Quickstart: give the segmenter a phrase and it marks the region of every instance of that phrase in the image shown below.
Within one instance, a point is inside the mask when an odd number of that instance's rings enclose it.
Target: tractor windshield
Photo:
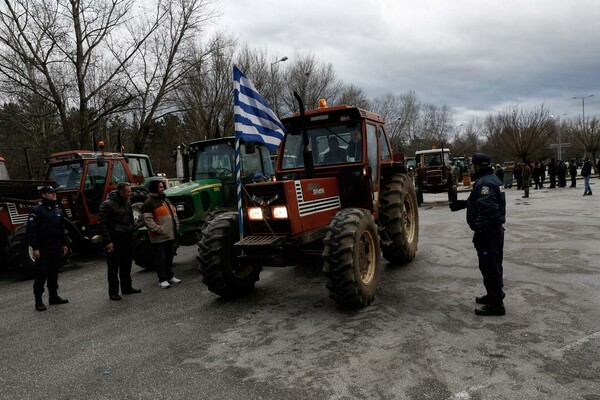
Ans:
[[[79,189],[83,170],[83,166],[81,162],[76,162],[67,164],[51,165],[49,166],[48,175],[47,174],[49,180],[54,180],[59,185],[58,189]]]
[[[210,178],[219,178],[228,181],[235,181],[235,158],[234,149],[227,143],[220,143],[208,146],[198,151],[195,164],[194,179],[198,180]],[[274,174],[268,150],[262,146],[255,146],[253,152],[246,152],[246,146],[240,146],[241,156],[241,170],[242,180],[251,180],[258,174],[262,175],[267,178]]]
[[[328,127],[323,127],[307,130],[310,146],[313,152],[313,159],[315,167],[345,163],[360,162],[362,159],[362,138],[359,126],[350,127],[346,124]],[[282,169],[304,168],[302,135],[298,134],[294,135],[288,134],[285,138],[282,166]]]
[[[0,161],[0,180],[9,180],[9,177],[8,172],[6,166],[4,162]]]

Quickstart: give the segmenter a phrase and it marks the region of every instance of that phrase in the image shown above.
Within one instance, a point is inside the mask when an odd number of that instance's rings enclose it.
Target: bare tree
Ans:
[[[292,92],[297,91],[305,103],[306,109],[312,109],[317,107],[318,99],[325,98],[330,106],[338,104],[339,98],[342,91],[342,84],[338,79],[332,64],[323,65],[318,63],[315,57],[310,54],[300,56],[296,56],[290,67],[286,70],[285,79],[285,89],[282,94],[282,103],[284,108],[284,112],[293,113],[298,111],[298,106]]]
[[[441,145],[443,143],[447,143],[453,129],[453,114],[450,108],[447,106],[438,107],[432,104],[423,104],[419,124],[419,131],[417,135],[421,145],[428,147]]]
[[[213,51],[199,50],[194,54],[194,69],[186,76],[186,84],[179,88],[178,95],[179,107],[184,110],[184,121],[187,129],[185,141],[207,139],[223,135],[233,135],[233,96],[232,72],[233,56],[235,49],[235,44],[232,38],[220,33],[212,38],[207,47],[214,49]]]
[[[356,86],[351,84],[352,85],[346,85],[342,87],[337,102],[339,104],[353,106],[365,109],[369,109],[369,102],[365,94],[362,89]]]
[[[597,156],[600,150],[600,120],[596,117],[589,119],[586,118],[585,124],[580,118],[569,126],[568,130],[572,137],[585,151],[590,153],[592,157],[592,161],[596,164]]]
[[[407,151],[416,133],[420,114],[421,105],[415,92],[411,91],[398,96],[391,93],[387,93],[380,97],[374,99],[371,106],[372,110],[382,116],[386,122],[386,130],[391,139],[392,144],[394,151]]]
[[[126,70],[136,99],[133,106],[138,128],[133,139],[134,152],[142,152],[149,138],[154,123],[165,116],[180,111],[175,100],[175,92],[186,83],[186,78],[211,52],[216,51],[221,43],[217,40],[212,42],[212,46],[207,47],[204,54],[194,47],[194,42],[200,36],[203,26],[217,15],[208,0],[160,0],[158,13],[164,17],[160,25],[152,34],[150,39],[137,48],[138,61]],[[111,48],[115,58],[120,58],[119,49]],[[139,26],[133,26],[129,29],[139,30]],[[143,21],[141,28],[148,24]]]
[[[125,37],[123,30],[132,16],[134,0],[56,0],[51,2],[43,0],[4,0],[0,12],[0,73],[4,81],[3,89],[10,95],[18,95],[10,88],[17,88],[22,92],[34,94],[54,105],[61,124],[62,133],[71,147],[80,147],[87,142],[90,132],[101,120],[121,110],[132,101],[134,95],[130,92],[124,72],[139,49],[157,28],[162,20],[161,10],[157,7],[152,14],[147,10],[146,15],[151,15],[144,27],[129,31],[130,35]],[[108,52],[110,48],[120,50],[110,58]]]
[[[530,111],[524,111],[515,106],[510,107],[504,112],[495,117],[488,117],[485,123],[484,133],[488,142],[487,144],[521,160],[531,160],[533,157],[538,158],[548,147],[548,143],[555,131],[554,122],[551,118],[548,109],[543,105]]]
[[[456,129],[452,142],[451,140],[452,148],[452,153],[456,156],[461,156],[468,157],[481,150],[482,142],[481,137],[482,125],[480,121],[474,120],[467,123],[464,127],[464,133]],[[491,156],[495,159],[494,155]]]

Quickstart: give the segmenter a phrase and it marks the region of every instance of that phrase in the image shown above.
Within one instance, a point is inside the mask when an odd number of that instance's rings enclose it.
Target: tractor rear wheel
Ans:
[[[35,259],[33,256],[33,250],[31,246],[27,245],[26,238],[26,226],[24,225],[16,229],[8,238],[8,252],[13,270],[18,274],[25,279],[31,279],[35,277]],[[60,267],[66,264],[68,257],[72,250],[70,244],[67,254],[61,258]]]
[[[210,291],[220,296],[229,298],[238,297],[251,292],[259,278],[262,267],[247,265],[240,265],[237,258],[239,252],[234,251],[233,246],[239,239],[238,218],[237,212],[225,212],[217,215],[212,219],[208,221],[201,240],[198,245],[199,272],[203,275],[203,282]]]
[[[389,261],[394,264],[402,264],[410,261],[414,258],[417,249],[419,230],[419,224],[417,204],[417,196],[415,193],[415,189],[409,177],[401,174],[394,174],[382,182],[382,187],[380,201],[381,206],[379,215],[379,219],[384,228],[390,243],[382,245],[383,256]]]
[[[14,271],[18,273],[22,277],[26,279],[30,279],[34,277],[35,273],[35,260],[33,256],[33,249],[26,244],[26,235],[24,230],[17,229],[8,237],[8,253],[11,259],[11,263]]]
[[[143,223],[137,223],[134,228],[132,242],[132,258],[138,266],[144,269],[151,270],[155,268],[154,262],[154,258],[151,243],[148,235],[148,231]]]
[[[330,292],[330,297],[342,306],[355,307],[363,307],[369,305],[374,299],[381,275],[381,252],[377,227],[371,214],[366,210],[358,208],[349,208],[340,211],[332,218],[324,243],[323,259],[324,263],[323,271],[328,279],[327,287]]]

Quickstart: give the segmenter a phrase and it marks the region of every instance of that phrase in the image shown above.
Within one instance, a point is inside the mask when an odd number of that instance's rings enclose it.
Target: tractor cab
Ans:
[[[353,107],[339,106],[330,108],[324,107],[306,112],[306,136],[312,159],[307,160],[304,154],[305,150],[302,118],[299,114],[283,120],[287,133],[281,146],[276,169],[278,179],[284,180],[329,177],[336,178],[336,189],[339,183],[341,207],[358,206],[376,213],[375,200],[380,187],[381,167],[393,165],[392,153],[385,133],[382,118],[376,114]],[[307,162],[313,164],[307,168]]]
[[[67,217],[77,226],[79,239],[88,240],[95,242],[99,240],[97,229],[100,206],[110,192],[115,189],[119,182],[128,182],[134,185],[134,193],[131,199],[132,203],[139,201],[145,197],[145,189],[135,186],[139,180],[137,175],[133,175],[125,158],[121,153],[99,152],[80,150],[55,153],[44,160],[48,167],[44,179],[56,182],[58,193],[58,199]]]

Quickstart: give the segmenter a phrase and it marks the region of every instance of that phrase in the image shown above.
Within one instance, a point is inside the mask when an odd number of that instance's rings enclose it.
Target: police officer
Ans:
[[[505,309],[503,303],[504,294],[503,289],[503,269],[502,265],[504,237],[505,209],[506,203],[504,189],[502,183],[493,172],[489,155],[482,153],[473,154],[472,160],[475,170],[473,190],[467,200],[455,201],[450,203],[451,211],[457,211],[467,207],[467,222],[474,233],[473,242],[477,251],[479,266],[487,294],[476,298],[476,302],[484,306],[474,310],[477,315],[488,316],[505,315]]]
[[[57,294],[58,286],[58,273],[62,257],[67,254],[69,238],[65,232],[63,215],[56,201],[57,197],[56,190],[51,186],[44,186],[39,190],[43,201],[33,209],[28,218],[26,234],[28,245],[32,247],[35,260],[35,277],[33,288],[35,299],[35,309],[42,312],[47,310],[42,298],[46,281],[49,294],[49,305],[68,303],[68,300],[62,298]]]

